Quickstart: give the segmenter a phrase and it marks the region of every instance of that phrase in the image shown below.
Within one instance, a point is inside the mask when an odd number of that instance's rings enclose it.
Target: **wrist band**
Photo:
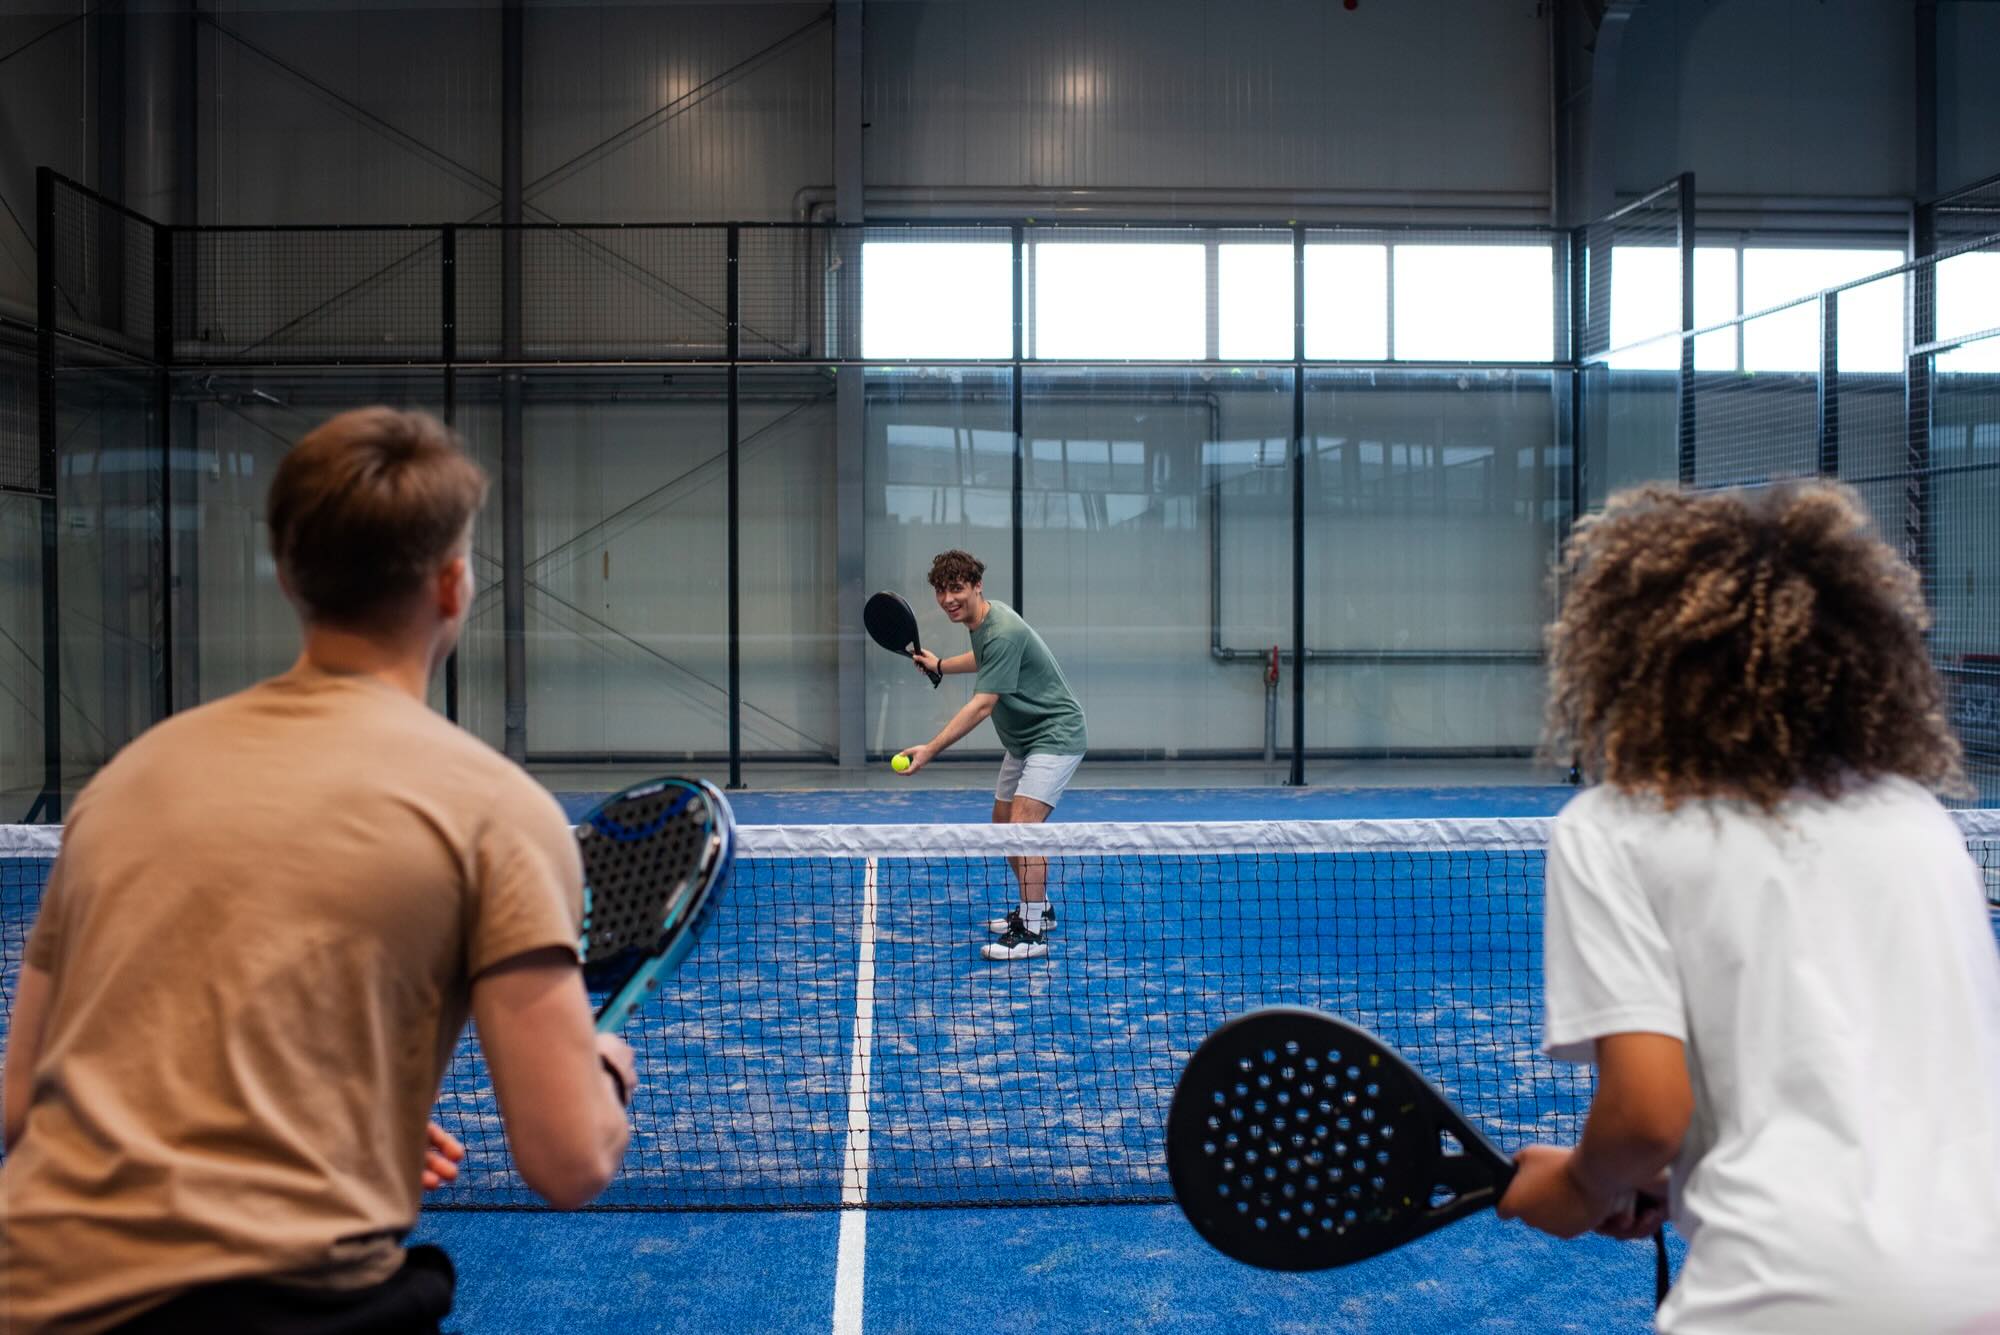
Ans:
[[[600,1055],[600,1066],[610,1078],[622,1108],[629,1108],[630,1092],[622,1075],[607,1057]]]

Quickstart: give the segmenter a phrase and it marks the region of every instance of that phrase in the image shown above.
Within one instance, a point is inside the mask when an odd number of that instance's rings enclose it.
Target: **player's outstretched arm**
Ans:
[[[473,1008],[480,1044],[490,1069],[510,1149],[525,1183],[557,1209],[577,1209],[596,1197],[617,1173],[630,1131],[617,1083],[628,1096],[635,1083],[630,1048],[614,1035],[596,1035],[580,969],[571,953],[552,947],[514,957],[481,974],[473,984]],[[606,1072],[606,1062],[619,1071],[616,1083]]]
[[[991,715],[998,699],[997,694],[982,692],[974,694],[937,735],[930,742],[903,753],[910,758],[910,773],[920,769],[937,755],[971,732]]]

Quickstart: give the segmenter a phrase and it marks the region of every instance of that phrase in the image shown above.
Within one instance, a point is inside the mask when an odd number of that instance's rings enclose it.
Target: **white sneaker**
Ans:
[[[1048,954],[1048,947],[1044,935],[1030,932],[1022,926],[1016,925],[995,941],[981,947],[982,957],[994,961],[1007,961],[1033,959]]]
[[[1009,909],[1005,916],[989,920],[987,926],[990,933],[996,936],[1003,936],[1016,927],[1026,928],[1018,908]],[[1042,926],[1044,935],[1058,924],[1052,906],[1047,906],[1042,916]]]

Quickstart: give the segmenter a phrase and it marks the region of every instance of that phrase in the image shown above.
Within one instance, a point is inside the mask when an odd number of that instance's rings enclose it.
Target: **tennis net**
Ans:
[[[1167,1105],[1184,1061],[1217,1023],[1254,1006],[1289,1003],[1320,1006],[1373,1030],[1402,1052],[1501,1144],[1575,1138],[1589,1094],[1589,1072],[1539,1055],[1541,895],[1548,818],[1039,826],[742,826],[735,873],[714,922],[667,991],[626,1026],[642,1071],[625,1168],[599,1205],[643,1210],[1135,1202],[1169,1200],[1162,1139]],[[473,1207],[532,1204],[507,1156],[489,1079],[468,1037],[447,1074],[437,1117],[469,1146],[459,1182],[429,1198],[434,1205]],[[57,836],[45,827],[0,827],[0,973],[8,998]],[[1017,900],[1008,857],[1042,858],[1058,918],[1046,957],[995,964],[979,957],[990,923]],[[2000,812],[1957,813],[2000,906]]]

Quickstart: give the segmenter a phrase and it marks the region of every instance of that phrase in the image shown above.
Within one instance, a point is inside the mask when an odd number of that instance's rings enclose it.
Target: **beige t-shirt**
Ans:
[[[0,1322],[9,1332],[102,1330],[193,1286],[252,1276],[345,1288],[379,1282],[395,1271],[418,1210],[426,1120],[469,1009],[471,979],[494,964],[537,948],[578,945],[582,866],[569,828],[554,798],[497,753],[384,682],[302,668],[156,726],[120,753],[78,797],[27,950],[27,963],[52,975],[52,992],[26,1127],[0,1167]]]

